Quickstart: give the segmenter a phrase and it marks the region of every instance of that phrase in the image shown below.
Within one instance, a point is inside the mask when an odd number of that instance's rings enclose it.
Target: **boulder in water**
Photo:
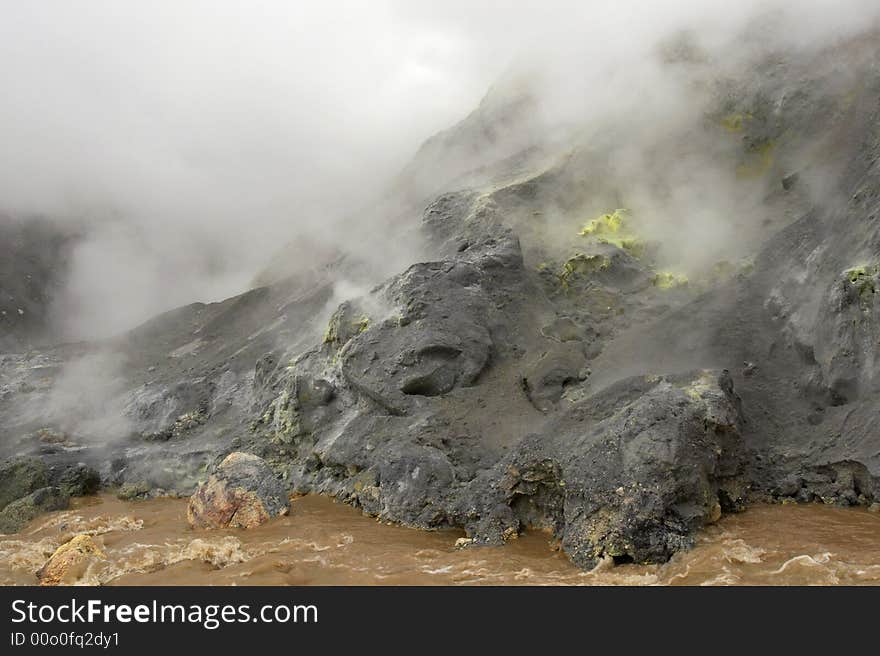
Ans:
[[[254,455],[236,451],[225,458],[207,482],[199,487],[190,499],[187,511],[188,523],[195,528],[253,528],[276,516],[288,514],[289,502],[285,487],[276,477],[265,461]]]
[[[69,495],[60,488],[56,487],[45,487],[37,490],[28,495],[9,504],[0,513],[0,533],[16,533],[26,526],[29,522],[44,512],[67,509],[69,502]]]
[[[12,502],[22,498],[39,489],[49,485],[48,467],[38,458],[30,457],[8,459],[0,465],[0,511]]]
[[[79,534],[58,548],[43,567],[36,573],[41,586],[53,586],[73,583],[81,578],[89,564],[97,560],[106,558],[104,553],[92,537],[86,534]]]

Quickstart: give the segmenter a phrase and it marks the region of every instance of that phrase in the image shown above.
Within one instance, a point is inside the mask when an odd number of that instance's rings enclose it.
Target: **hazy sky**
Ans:
[[[427,136],[466,115],[514,59],[525,60],[539,52],[577,53],[586,69],[648,44],[671,28],[690,23],[720,39],[729,38],[754,12],[782,5],[794,8],[798,25],[788,36],[805,39],[857,26],[877,0],[755,0],[555,1],[377,0],[289,1],[173,0],[0,0],[0,79],[4,95],[0,107],[0,212],[104,221],[103,226],[76,254],[71,290],[80,307],[71,320],[73,337],[123,329],[165,308],[195,300],[215,299],[240,291],[277,248],[301,229],[319,230],[327,220],[370,200]]]

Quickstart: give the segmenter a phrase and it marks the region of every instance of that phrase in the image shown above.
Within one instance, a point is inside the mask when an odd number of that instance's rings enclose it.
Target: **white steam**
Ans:
[[[384,238],[382,221],[410,208],[379,205],[381,212],[359,212],[382,198],[393,176],[429,135],[454,123],[475,107],[490,84],[511,68],[537,70],[547,80],[540,109],[545,127],[630,115],[633,129],[651,127],[650,139],[688,119],[693,108],[669,90],[648,61],[655,44],[674,30],[691,27],[705,46],[744,56],[751,45],[736,42],[748,23],[757,35],[766,27],[764,46],[820,46],[862,28],[879,13],[876,0],[684,0],[595,2],[423,0],[306,2],[206,0],[155,1],[107,0],[4,2],[0,33],[0,72],[5,100],[0,105],[0,137],[5,147],[0,166],[0,214],[48,216],[91,224],[90,237],[76,248],[66,292],[55,310],[69,339],[115,334],[169,307],[197,300],[215,300],[244,290],[284,243],[302,235],[379,262],[404,262],[413,245]],[[645,164],[637,130],[629,148],[620,149],[618,169],[635,173]],[[713,187],[712,173],[684,162],[674,174],[689,181],[687,189]],[[694,204],[670,195],[669,213]],[[720,223],[697,218],[693,234],[703,225]]]

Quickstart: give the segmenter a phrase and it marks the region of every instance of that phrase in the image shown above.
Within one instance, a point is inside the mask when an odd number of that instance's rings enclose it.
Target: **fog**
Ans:
[[[688,115],[688,104],[657,82],[654,69],[644,63],[657,42],[680,28],[694,29],[704,46],[742,55],[737,40],[745,26],[766,15],[773,45],[817,46],[863,28],[879,11],[869,0],[689,0],[594,2],[338,1],[328,2],[134,1],[108,0],[3,2],[0,26],[0,72],[5,98],[0,105],[0,215],[41,216],[88,226],[88,237],[77,246],[57,313],[66,339],[98,338],[122,331],[160,311],[192,301],[217,300],[245,290],[285,242],[306,236],[341,250],[396,263],[409,257],[412,245],[402,241],[395,257],[362,246],[363,222],[383,219],[358,210],[376,203],[425,139],[468,115],[495,81],[515,71],[538,72],[544,80],[540,125],[587,121],[622,113],[644,114],[646,105],[674,122]],[[630,172],[640,167],[638,152],[621,153]]]

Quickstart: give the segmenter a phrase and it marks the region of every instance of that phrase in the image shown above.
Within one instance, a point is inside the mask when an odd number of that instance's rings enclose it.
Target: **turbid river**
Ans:
[[[880,584],[880,515],[861,510],[814,505],[773,505],[753,507],[740,514],[725,517],[702,534],[695,548],[662,565],[604,564],[587,573],[575,568],[544,532],[528,533],[502,547],[454,547],[462,533],[455,531],[427,532],[382,524],[350,507],[317,496],[294,499],[291,514],[250,531],[193,531],[186,526],[186,500],[174,499],[127,502],[106,495],[78,500],[72,509],[40,517],[18,535],[0,537],[0,584],[37,584],[36,573],[58,546],[79,533],[90,533],[101,546],[107,558],[94,560],[77,578],[77,583],[113,585],[451,585],[689,585]]]

